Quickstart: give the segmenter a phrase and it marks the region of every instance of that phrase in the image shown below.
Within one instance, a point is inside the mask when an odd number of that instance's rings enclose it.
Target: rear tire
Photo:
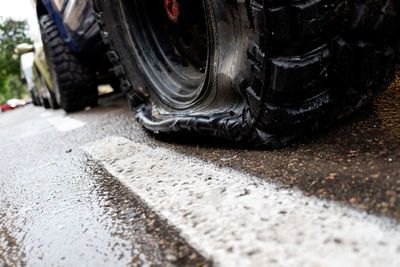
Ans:
[[[68,46],[60,34],[52,18],[48,15],[44,15],[40,17],[40,27],[42,35],[44,49],[49,70],[55,92],[54,97],[56,100],[65,111],[70,112],[81,110],[88,106],[96,106],[98,96],[96,74],[91,65],[90,61],[85,55],[73,52]]]
[[[44,87],[45,92],[46,96],[47,107],[45,105],[45,108],[48,108],[56,109],[60,108],[60,107],[56,98],[55,92],[54,94],[50,89],[48,84],[42,75],[41,74],[40,78]]]
[[[50,102],[48,98],[43,98],[42,96],[41,101],[42,102],[45,109],[50,109],[51,107],[51,106]]]
[[[187,132],[208,135],[259,145],[280,146],[331,124],[356,110],[382,92],[393,80],[400,62],[400,3],[396,0],[318,0],[312,1],[250,0],[244,1],[202,0],[192,1],[202,5],[207,32],[207,63],[204,79],[198,85],[198,93],[187,101],[178,101],[191,89],[171,78],[174,68],[184,69],[180,75],[187,75],[184,65],[196,65],[196,62],[179,63],[181,59],[172,54],[182,54],[176,44],[186,37],[177,35],[163,36],[160,32],[168,32],[168,28],[178,22],[190,8],[177,0],[178,6],[182,11],[177,20],[163,23],[168,12],[153,14],[161,1],[94,0],[98,22],[102,29],[103,40],[109,47],[108,55],[120,79],[122,91],[126,94],[140,122],[148,129],[154,132],[178,133]],[[169,64],[168,57],[174,57],[175,63]],[[181,90],[175,90],[168,84],[175,84]],[[196,17],[195,12],[187,17]],[[184,25],[177,29],[186,29]]]
[[[59,105],[57,100],[56,97],[55,93],[50,90],[49,91],[49,96],[51,103],[51,107],[54,109],[59,109],[60,107],[60,105]]]
[[[32,100],[33,105],[36,106],[40,106],[40,100],[39,102],[38,98],[33,90],[32,89],[29,93]]]

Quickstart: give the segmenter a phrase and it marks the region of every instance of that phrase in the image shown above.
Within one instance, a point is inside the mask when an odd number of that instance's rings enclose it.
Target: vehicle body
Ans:
[[[26,102],[20,99],[10,99],[0,105],[0,109],[2,113],[3,112],[10,110],[16,109],[16,108],[24,106],[26,103]]]
[[[20,55],[21,69],[21,79],[26,88],[31,99],[34,104],[35,105],[39,105],[40,101],[40,98],[39,93],[33,81],[33,72],[34,56],[34,52],[27,52]]]
[[[5,103],[4,103],[0,105],[1,112],[5,112],[6,111],[11,110],[11,106],[9,104]]]
[[[99,28],[94,16],[91,1],[83,0],[36,0],[36,8],[38,16],[39,17],[45,14],[49,14],[55,23],[62,37],[71,49],[76,52],[95,51],[97,47],[101,45],[101,38]]]
[[[14,52],[21,55],[21,70],[24,84],[26,84],[27,90],[31,98],[34,105],[42,105],[46,108],[53,108],[55,109],[59,107],[55,99],[54,87],[52,83],[48,69],[41,39],[39,37],[33,45],[29,44],[18,44]]]
[[[54,86],[51,80],[50,75],[47,64],[42,41],[40,38],[34,45],[35,51],[34,55],[33,76],[33,80],[36,88],[39,93],[42,105],[46,108],[51,108],[55,109],[59,108],[59,104],[57,102],[55,95],[55,91]]]
[[[97,86],[101,84],[110,84],[114,87],[118,83],[114,75],[113,69],[107,58],[97,22],[94,15],[91,1],[85,0],[38,0],[34,1],[42,35],[44,51],[57,103],[67,112],[71,112],[81,110],[88,106],[97,106],[98,90]]]
[[[20,99],[9,99],[7,102],[7,104],[11,107],[9,108],[14,109],[24,106],[26,104],[25,101],[24,101]]]

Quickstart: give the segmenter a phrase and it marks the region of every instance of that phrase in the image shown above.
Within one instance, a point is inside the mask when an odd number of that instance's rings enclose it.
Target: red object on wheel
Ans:
[[[168,16],[172,21],[176,22],[178,18],[179,14],[179,9],[177,0],[165,0],[165,7],[167,11]]]

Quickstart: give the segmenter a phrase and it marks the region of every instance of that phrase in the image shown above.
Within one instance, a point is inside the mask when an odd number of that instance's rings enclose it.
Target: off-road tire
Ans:
[[[36,106],[40,106],[41,104],[38,98],[34,92],[33,91],[32,89],[29,93],[30,96],[32,100],[33,105]]]
[[[49,86],[44,77],[41,74],[40,78],[42,83],[45,88],[46,92],[46,96],[47,97],[43,98],[43,102],[46,109],[52,108],[50,109],[56,109],[60,108],[60,107],[56,98],[56,97],[55,93],[50,90]]]
[[[89,106],[96,106],[98,96],[96,74],[94,69],[90,62],[90,60],[86,55],[74,52],[68,46],[59,32],[52,18],[48,15],[42,15],[40,18],[40,27],[42,35],[44,49],[49,70],[53,85],[55,89],[55,94],[57,101],[65,111],[70,112],[81,110]]]
[[[60,104],[59,106],[56,96],[56,94],[50,90],[49,91],[49,97],[51,104],[51,108],[54,109],[58,109],[60,108]]]
[[[125,21],[119,0],[94,0],[97,19],[102,30],[102,37],[109,50],[108,55],[120,79],[122,91],[126,94],[138,120],[148,129],[156,133],[198,133],[256,145],[280,146],[331,124],[358,109],[386,89],[393,80],[400,63],[400,2],[396,0],[251,0],[242,1],[203,0],[209,21],[214,27],[217,42],[216,49],[225,51],[217,62],[210,79],[218,91],[229,85],[231,93],[226,91],[211,102],[209,106],[198,109],[172,110],[164,107],[152,90],[146,74],[141,70],[140,63],[142,59],[133,57],[131,52],[136,45],[124,29],[129,22]]]
[[[46,109],[50,109],[51,107],[51,106],[50,102],[48,98],[41,97],[41,102],[43,103],[43,107]]]

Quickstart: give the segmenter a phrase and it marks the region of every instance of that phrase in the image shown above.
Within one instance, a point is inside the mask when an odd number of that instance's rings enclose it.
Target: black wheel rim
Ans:
[[[132,51],[139,67],[146,77],[151,89],[164,104],[176,109],[185,109],[197,103],[205,93],[209,61],[209,50],[210,44],[203,0],[150,0],[142,1],[120,0],[123,14],[126,22],[125,26],[130,34],[131,41],[133,42]]]

